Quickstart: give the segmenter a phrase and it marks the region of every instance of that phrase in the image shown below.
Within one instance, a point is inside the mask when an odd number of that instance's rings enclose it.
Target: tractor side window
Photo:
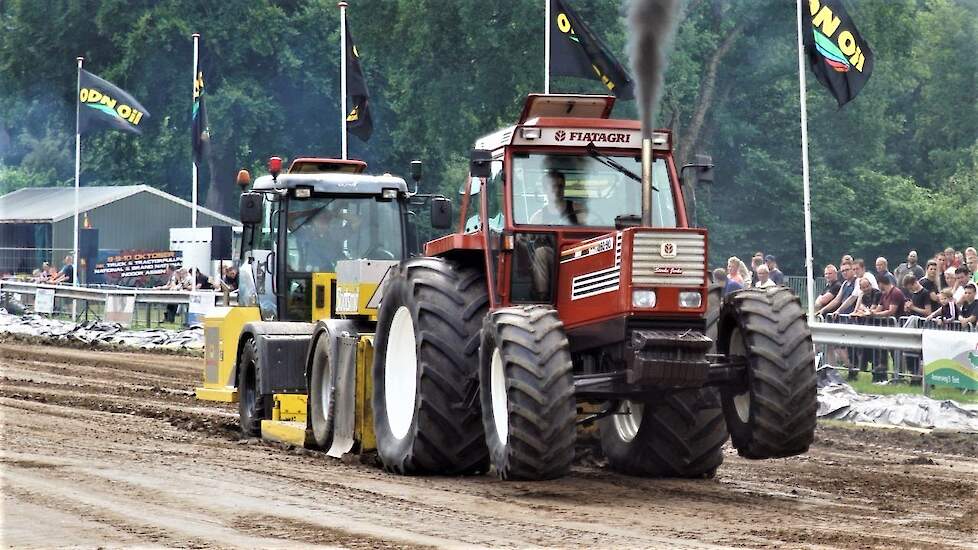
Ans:
[[[466,220],[464,228],[464,233],[471,233],[479,230],[481,226],[481,180],[478,178],[469,178],[469,194],[468,213],[470,214]],[[464,187],[460,190],[460,194],[464,196],[465,191]]]
[[[494,160],[491,165],[491,174],[486,184],[488,207],[487,215],[490,231],[501,232],[504,226],[503,215],[504,192],[503,177],[504,173],[503,168],[503,164],[501,160]]]

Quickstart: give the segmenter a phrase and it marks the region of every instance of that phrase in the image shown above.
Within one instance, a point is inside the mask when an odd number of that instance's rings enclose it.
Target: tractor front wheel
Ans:
[[[539,480],[556,478],[567,474],[574,456],[576,408],[571,358],[567,338],[556,311],[542,306],[506,307],[488,316],[483,326],[480,359],[480,389],[484,427],[491,462],[500,479]]]
[[[724,414],[734,447],[746,458],[759,459],[791,456],[805,452],[814,440],[817,406],[814,351],[811,333],[799,300],[788,288],[773,287],[768,289],[740,291],[730,296],[721,313],[721,326],[726,342],[725,348],[729,356],[745,358],[748,366],[746,380],[740,385],[722,387],[722,395]]]

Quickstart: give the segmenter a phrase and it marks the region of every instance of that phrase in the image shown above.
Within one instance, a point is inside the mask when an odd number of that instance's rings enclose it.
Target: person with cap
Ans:
[[[768,254],[765,258],[766,266],[768,267],[770,280],[774,282],[774,284],[780,286],[784,284],[784,275],[778,268],[776,257],[774,255]]]

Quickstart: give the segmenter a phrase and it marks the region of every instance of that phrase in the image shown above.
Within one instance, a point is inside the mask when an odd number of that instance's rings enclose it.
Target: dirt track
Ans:
[[[198,402],[191,395],[203,365],[199,359],[161,355],[95,352],[0,342],[0,420],[2,424],[0,540],[4,546],[45,548],[62,546],[273,547],[333,546],[350,548],[461,547],[711,548],[715,547],[978,548],[978,436],[922,434],[820,425],[816,446],[805,456],[765,462],[745,461],[729,450],[716,480],[646,480],[615,475],[594,464],[586,447],[570,478],[544,483],[504,483],[487,476],[464,478],[404,478],[386,474],[375,465],[331,459],[320,453],[239,440],[234,407]]]

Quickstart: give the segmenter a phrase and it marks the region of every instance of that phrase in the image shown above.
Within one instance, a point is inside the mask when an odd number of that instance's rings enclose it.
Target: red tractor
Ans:
[[[614,97],[530,95],[518,123],[478,140],[472,153],[469,177],[463,186],[457,232],[427,243],[424,257],[402,261],[389,273],[380,308],[373,366],[373,414],[378,453],[386,469],[400,473],[469,474],[494,469],[502,479],[549,479],[567,474],[575,454],[576,425],[597,421],[603,452],[613,469],[633,475],[691,477],[712,476],[722,461],[721,447],[729,437],[741,456],[758,459],[789,456],[805,452],[813,440],[817,409],[813,343],[799,299],[787,288],[739,291],[724,298],[708,282],[706,229],[690,228],[668,131],[657,131],[644,141],[638,121],[609,119]],[[693,165],[701,181],[712,179],[711,165]]]

